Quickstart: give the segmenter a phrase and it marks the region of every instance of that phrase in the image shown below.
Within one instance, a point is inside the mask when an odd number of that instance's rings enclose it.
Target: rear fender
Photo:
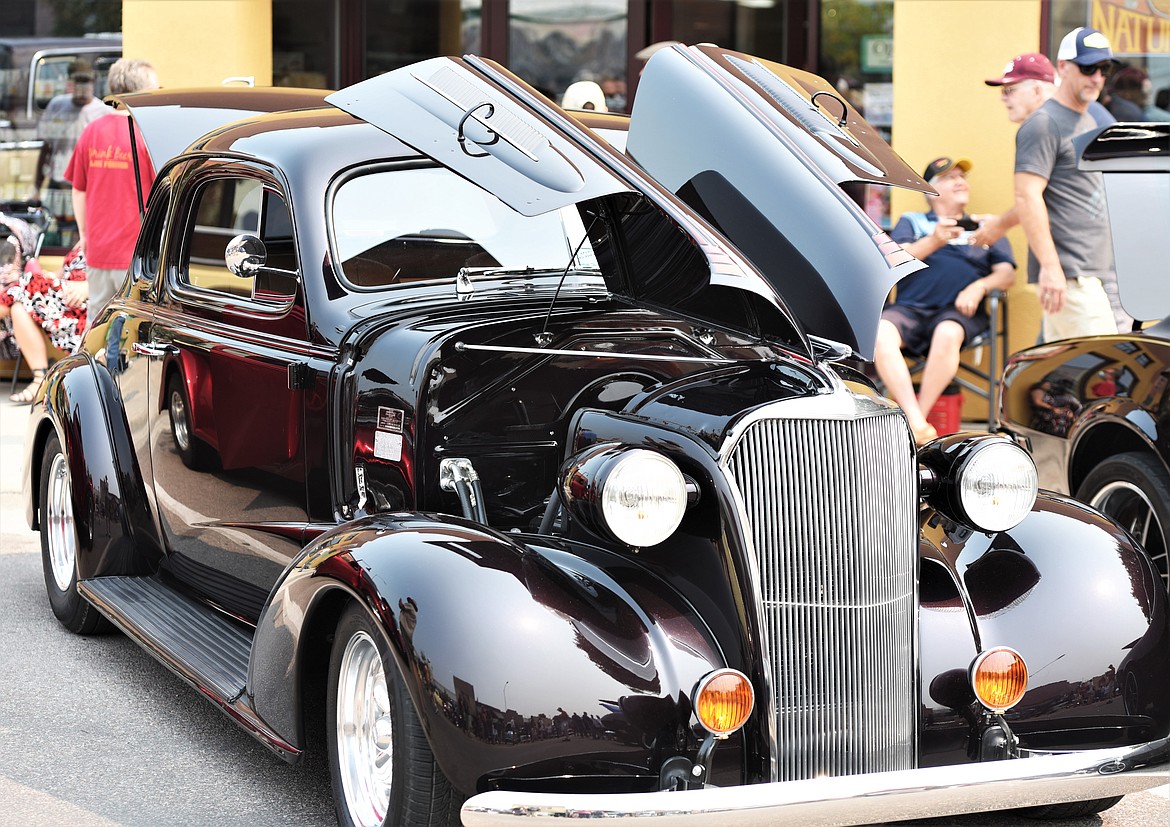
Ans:
[[[74,518],[78,536],[78,579],[112,575],[134,575],[147,573],[156,567],[161,547],[147,503],[146,484],[142,477],[116,384],[106,368],[85,354],[75,354],[61,361],[50,374],[41,418],[33,435],[33,449],[29,465],[30,499],[30,526],[39,527],[42,506],[39,487],[44,447],[51,432],[55,430],[67,456],[72,485]]]
[[[1052,749],[1114,745],[1165,736],[1170,729],[1170,630],[1166,593],[1151,562],[1126,533],[1097,512],[1073,500],[1042,492],[1031,514],[1014,529],[990,535],[962,527],[935,513],[925,511],[922,522],[924,561],[921,619],[923,699],[940,710],[959,707],[954,691],[977,652],[996,646],[1010,646],[1023,656],[1029,668],[1029,691],[1006,716],[1025,748]],[[931,563],[941,565],[950,575],[955,590],[940,588]]]
[[[508,784],[500,775],[531,781],[563,774],[571,761],[581,775],[632,776],[644,788],[657,781],[658,764],[681,744],[691,749],[698,743],[690,729],[690,693],[699,677],[725,664],[707,630],[669,586],[628,561],[592,548],[613,563],[603,568],[589,561],[586,547],[570,544],[527,546],[522,535],[504,535],[468,521],[439,515],[401,514],[368,517],[329,531],[309,546],[274,593],[258,624],[248,680],[255,710],[274,731],[294,745],[304,744],[302,710],[307,682],[320,679],[321,655],[309,651],[327,637],[345,599],[360,600],[381,624],[413,698],[438,763],[455,786],[466,793]],[[739,773],[743,760],[732,746],[722,754],[735,757]]]

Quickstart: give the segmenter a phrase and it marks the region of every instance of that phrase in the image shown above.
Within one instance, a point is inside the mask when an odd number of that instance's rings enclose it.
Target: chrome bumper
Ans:
[[[465,827],[493,827],[533,818],[619,818],[628,827],[642,825],[669,826],[772,827],[779,822],[806,825],[857,825],[1033,806],[1122,795],[1170,783],[1170,737],[1142,745],[1122,748],[1058,754],[1035,754],[1021,759],[850,776],[677,792],[613,794],[559,794],[494,791],[473,796],[462,806],[461,817]]]

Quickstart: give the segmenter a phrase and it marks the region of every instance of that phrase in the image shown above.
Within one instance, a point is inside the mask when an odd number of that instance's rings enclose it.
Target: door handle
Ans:
[[[132,350],[135,354],[155,358],[163,357],[169,354],[177,353],[178,349],[172,345],[134,342],[132,345]]]

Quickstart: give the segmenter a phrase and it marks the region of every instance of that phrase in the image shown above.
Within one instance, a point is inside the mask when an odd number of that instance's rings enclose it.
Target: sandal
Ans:
[[[34,402],[38,395],[45,378],[47,370],[45,367],[38,369],[33,369],[33,379],[24,389],[17,393],[14,393],[9,396],[10,401],[20,404],[26,404]]]

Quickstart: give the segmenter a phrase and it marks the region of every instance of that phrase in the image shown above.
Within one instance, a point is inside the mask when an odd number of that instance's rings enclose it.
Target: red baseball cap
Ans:
[[[1039,53],[1026,53],[1014,57],[1004,68],[1002,77],[985,80],[988,86],[998,86],[1011,85],[1029,79],[1053,83],[1055,78],[1055,72],[1052,64],[1047,57]]]

